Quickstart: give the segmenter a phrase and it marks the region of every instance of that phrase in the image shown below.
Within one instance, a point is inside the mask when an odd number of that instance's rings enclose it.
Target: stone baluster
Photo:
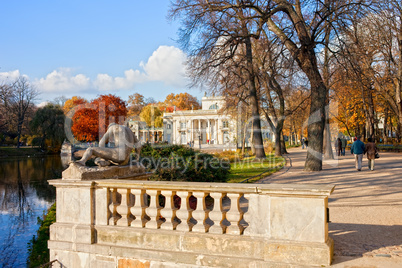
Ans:
[[[194,191],[193,196],[197,198],[197,205],[196,209],[192,212],[192,217],[196,220],[196,224],[192,227],[192,231],[195,232],[205,232],[206,228],[204,224],[206,219],[205,202],[206,193],[202,192],[195,192]]]
[[[226,212],[226,218],[230,223],[230,225],[226,227],[226,234],[241,234],[241,231],[239,227],[239,222],[241,219],[239,210],[239,200],[241,196],[241,194],[235,193],[227,193],[227,195],[230,200],[230,207],[228,212]]]
[[[161,224],[161,229],[169,230],[173,230],[175,225],[174,220],[176,216],[175,215],[175,211],[176,209],[174,205],[173,197],[175,193],[171,191],[161,191],[161,195],[165,196],[165,206],[161,211],[161,216],[165,218],[166,222]]]
[[[249,208],[249,201],[250,195],[248,194],[243,194],[241,198],[239,200],[240,221],[239,225],[241,234],[244,234],[248,231],[246,231],[248,228],[250,220],[253,220],[249,217],[251,214],[252,213],[247,213]]]
[[[116,211],[121,217],[121,218],[117,220],[116,225],[121,226],[129,226],[132,220],[130,209],[132,205],[132,199],[130,196],[130,190],[128,189],[117,189],[117,194],[118,192],[121,196],[121,200],[120,204],[116,207]]]
[[[187,192],[179,191],[175,194],[181,199],[181,203],[180,207],[181,208],[176,211],[176,216],[180,221],[180,223],[176,226],[176,230],[181,231],[189,231],[189,225],[188,223],[190,214],[189,211],[188,198],[189,200],[189,193]]]
[[[117,189],[113,188],[112,188],[108,190],[109,201],[109,223],[107,224],[111,225],[115,225],[120,216],[117,211],[116,208],[120,203],[120,202],[118,199]]]
[[[145,223],[145,212],[144,195],[145,191],[140,189],[132,189],[131,192],[134,196],[135,198],[134,202],[134,206],[131,207],[131,214],[136,218],[131,222],[131,226],[140,228],[144,227]]]
[[[214,200],[213,210],[209,212],[209,217],[214,224],[209,228],[208,232],[211,233],[221,234],[223,233],[223,229],[221,225],[221,222],[223,218],[222,211],[222,199],[223,195],[222,193],[218,193],[214,192],[216,193],[210,193],[210,195]]]
[[[146,214],[150,217],[150,221],[146,223],[146,227],[148,228],[155,229],[159,228],[160,224],[160,210],[159,199],[160,191],[154,190],[147,190],[147,193],[150,197],[150,203],[148,208],[146,208]]]

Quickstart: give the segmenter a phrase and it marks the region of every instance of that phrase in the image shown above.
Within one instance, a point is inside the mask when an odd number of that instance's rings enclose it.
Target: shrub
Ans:
[[[42,220],[42,219],[38,217],[38,222],[40,225],[38,232],[37,237],[34,236],[28,244],[28,250],[29,256],[27,261],[28,267],[37,267],[41,265],[49,262],[49,250],[47,244],[48,239],[49,241],[49,226],[56,221],[56,204],[54,203],[49,209],[47,213]]]
[[[243,159],[243,157],[241,154],[241,150],[236,150],[238,151],[225,151],[214,153],[213,156],[217,157],[217,158],[226,160],[232,163],[233,162],[239,161]]]
[[[174,145],[155,147],[149,144],[147,144],[142,147],[140,161],[145,167],[153,170],[154,173],[151,179],[166,181],[179,181],[202,182],[225,182],[228,176],[230,167],[230,162],[214,157],[213,155],[199,152],[187,147],[179,145]]]

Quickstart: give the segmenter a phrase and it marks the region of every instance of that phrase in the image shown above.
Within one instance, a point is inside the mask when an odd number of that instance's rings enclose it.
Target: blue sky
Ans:
[[[127,100],[128,95],[138,92],[146,97],[151,97],[161,101],[170,93],[188,92],[200,98],[203,94],[197,89],[188,90],[183,65],[186,56],[177,43],[178,22],[169,22],[166,17],[169,7],[169,1],[165,0],[130,1],[126,0],[106,1],[47,0],[31,1],[12,0],[14,1],[2,1],[1,7],[0,28],[2,35],[0,46],[0,84],[21,75],[27,76],[33,85],[42,92],[37,103],[53,99],[62,95],[69,97],[76,95],[91,99],[100,94],[114,94]]]

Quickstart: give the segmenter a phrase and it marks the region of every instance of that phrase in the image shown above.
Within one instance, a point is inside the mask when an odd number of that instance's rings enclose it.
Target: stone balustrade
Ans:
[[[248,201],[247,196],[250,191],[241,192],[245,189],[214,189],[201,187],[201,185],[195,185],[191,188],[181,189],[180,185],[164,184],[158,182],[157,190],[152,188],[153,185],[148,183],[141,185],[114,185],[111,187],[106,187],[109,203],[107,209],[108,225],[125,226],[129,226],[152,229],[176,230],[202,233],[235,234],[242,235],[248,224],[244,219],[244,215],[247,211]],[[104,185],[104,183],[100,183],[99,186]]]
[[[329,265],[332,257],[333,243],[328,234],[328,197],[334,189],[334,185],[307,185],[198,183],[122,180],[116,179],[88,181],[54,180],[48,182],[57,188],[57,222],[52,225],[49,244],[51,259],[57,259],[67,267],[134,267],[144,265],[150,267],[268,267],[300,265],[313,266]]]

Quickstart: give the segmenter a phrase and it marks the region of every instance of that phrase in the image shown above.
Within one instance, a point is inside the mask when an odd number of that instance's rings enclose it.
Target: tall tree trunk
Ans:
[[[250,134],[249,142],[252,154],[255,155],[255,151],[254,140],[253,130]]]
[[[283,32],[279,28],[272,19],[268,19],[267,23],[270,30],[274,32],[282,41],[288,49],[290,53],[304,73],[305,73],[310,83],[311,91],[310,100],[311,98],[310,114],[307,128],[309,144],[304,170],[309,171],[318,171],[322,170],[323,136],[325,121],[325,106],[327,102],[328,94],[328,89],[324,83],[318,68],[317,60],[315,52],[315,45],[309,33],[309,28],[301,18],[292,13],[293,24],[299,40],[301,43],[299,46],[292,42],[288,36]]]
[[[368,94],[367,95],[368,113],[368,130],[367,137],[369,137],[374,138],[375,134],[375,113],[373,97],[372,90],[369,90]]]
[[[246,135],[247,133],[247,125],[244,120],[243,122],[242,120],[242,155],[246,154],[245,153]]]
[[[308,125],[307,129],[308,133],[308,147],[306,160],[304,170],[309,171],[318,171],[322,170],[323,137],[325,122],[325,105],[327,102],[327,93],[328,91],[322,79],[317,67],[315,55],[313,50],[311,50],[309,56],[310,67],[305,72],[310,81],[311,91],[311,100],[310,115],[308,121]]]
[[[246,154],[245,153],[245,149],[246,139],[246,133],[244,130],[242,140],[242,155]]]
[[[259,103],[257,94],[256,81],[256,76],[254,70],[253,61],[252,48],[251,41],[249,35],[245,39],[246,52],[247,66],[249,77],[249,102],[251,107],[252,125],[253,134],[252,135],[253,141],[253,145],[255,149],[255,159],[263,159],[266,157],[263,145],[263,142],[261,130],[261,124],[259,107]],[[247,27],[243,21],[243,30],[246,35],[248,32]]]
[[[281,156],[282,154],[282,148],[283,146],[281,142],[282,138],[281,139],[282,135],[283,125],[284,120],[280,119],[282,120],[278,120],[277,125],[275,129],[275,156]]]
[[[264,82],[267,89],[272,89],[276,93],[279,100],[279,120],[275,109],[275,105],[271,95],[270,91],[265,92],[269,103],[269,113],[265,109],[264,111],[266,119],[268,122],[271,128],[275,133],[275,156],[282,156],[282,147],[281,138],[283,130],[283,127],[285,119],[285,100],[281,86],[276,80],[275,77],[271,76],[267,74],[267,78]],[[272,116],[272,120],[269,114],[270,113]]]
[[[285,141],[283,133],[283,131],[280,136],[281,148],[281,152],[282,156],[284,154],[288,154],[286,147]]]
[[[395,95],[396,97],[396,102],[398,110],[398,124],[397,141],[399,144],[402,135],[401,130],[402,132],[402,104],[401,100],[402,84],[402,26],[401,22],[402,16],[399,16],[399,22],[398,43],[398,51],[399,57],[398,66],[397,83]]]
[[[330,79],[330,72],[329,68],[330,64],[329,65],[330,59],[330,55],[329,51],[328,46],[324,46],[324,56],[323,77],[324,83],[327,89],[327,97],[325,113],[325,122],[323,146],[324,146],[324,158],[327,159],[334,159],[333,151],[332,149],[331,134],[330,128],[329,105],[329,100],[328,95],[329,97]],[[325,33],[325,43],[329,45],[330,37],[330,27],[328,22],[326,20]],[[326,0],[326,4],[328,4],[327,2]]]
[[[385,108],[384,115],[383,132],[384,143],[387,144],[388,142],[388,115],[389,111],[388,113],[388,108]]]
[[[18,118],[17,134],[17,148],[20,148],[20,143],[21,135],[22,131],[23,119],[21,120],[19,116]]]
[[[324,130],[324,139],[323,143],[324,149],[324,158],[327,159],[334,159],[334,155],[333,154],[331,136],[329,120],[327,118]]]

